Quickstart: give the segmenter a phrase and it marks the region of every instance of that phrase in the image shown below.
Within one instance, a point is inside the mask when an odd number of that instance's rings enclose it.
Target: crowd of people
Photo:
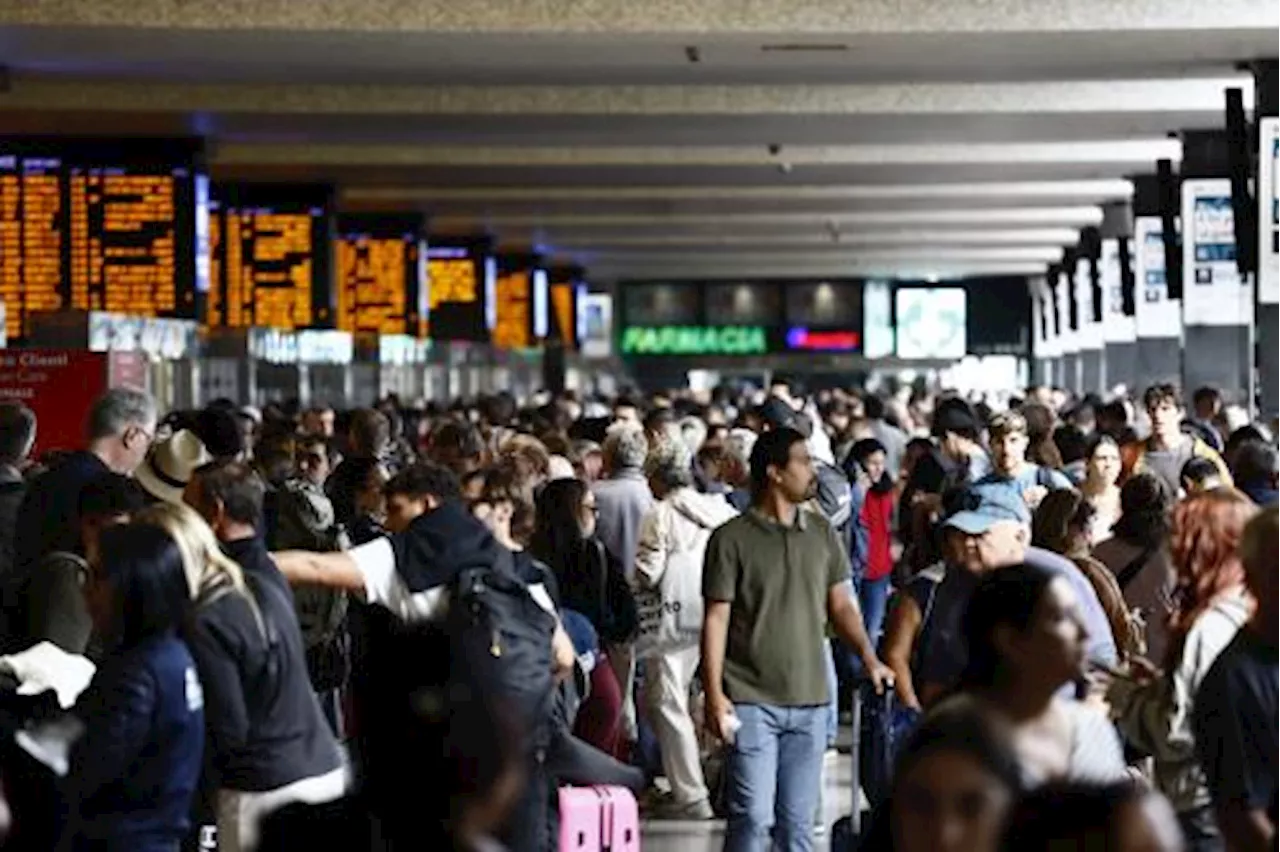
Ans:
[[[810,850],[823,826],[823,792],[842,723],[858,717],[860,787],[873,808],[859,833],[831,841],[900,852],[1081,848],[1149,850],[1274,850],[1277,820],[1277,450],[1271,434],[1209,388],[1195,392],[1189,412],[1178,387],[1152,386],[1139,400],[1079,398],[1043,386],[996,402],[916,389],[804,392],[782,381],[770,387],[593,399],[543,393],[523,406],[507,394],[414,410],[392,396],[370,409],[240,407],[227,400],[161,417],[145,392],[114,388],[92,406],[83,448],[30,458],[39,424],[23,405],[0,403],[0,671],[9,744],[0,754],[7,795],[6,849],[157,852],[302,848],[550,850],[557,847],[557,790],[569,784],[632,789],[648,819],[726,820],[726,850]],[[60,683],[85,660],[93,676],[53,706],[33,683]],[[54,726],[68,748],[63,766],[30,744]]]

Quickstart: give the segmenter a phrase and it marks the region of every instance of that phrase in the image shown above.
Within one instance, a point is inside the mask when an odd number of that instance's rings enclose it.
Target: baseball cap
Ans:
[[[952,512],[944,519],[944,526],[957,529],[969,535],[983,535],[997,522],[1012,521],[1024,524],[1029,523],[1031,519],[1029,510],[1023,497],[1014,486],[1007,483],[970,484],[958,498]]]
[[[799,413],[793,407],[777,397],[771,397],[758,407],[756,412],[758,417],[772,428],[777,429],[788,428],[799,429]]]

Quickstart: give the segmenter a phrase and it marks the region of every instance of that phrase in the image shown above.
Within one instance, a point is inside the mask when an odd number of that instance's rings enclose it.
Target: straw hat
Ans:
[[[136,471],[135,478],[147,493],[161,501],[173,504],[182,504],[184,491],[196,469],[209,462],[211,458],[203,443],[193,432],[184,429],[155,444],[144,462]]]

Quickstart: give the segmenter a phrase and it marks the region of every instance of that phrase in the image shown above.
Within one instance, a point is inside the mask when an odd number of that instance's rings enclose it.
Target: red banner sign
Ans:
[[[87,416],[93,403],[108,387],[108,359],[106,353],[66,350],[0,350],[0,401],[20,402],[33,410],[37,418],[37,434],[33,457],[52,449],[74,450],[84,447]]]

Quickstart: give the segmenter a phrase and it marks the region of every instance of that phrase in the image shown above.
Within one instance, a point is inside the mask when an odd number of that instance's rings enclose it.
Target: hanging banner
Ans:
[[[1102,242],[1100,265],[1101,288],[1104,301],[1103,320],[1103,335],[1105,343],[1130,343],[1136,340],[1135,318],[1124,314],[1123,305],[1121,260],[1119,239],[1107,239]]]
[[[1183,321],[1186,326],[1230,326],[1252,323],[1252,300],[1249,288],[1243,285],[1237,267],[1230,179],[1188,179],[1182,184],[1183,260]]]
[[[1257,185],[1259,233],[1258,301],[1262,304],[1280,305],[1280,119],[1269,117],[1259,121],[1260,143],[1259,176]]]
[[[1162,225],[1159,217],[1137,217],[1134,224],[1137,262],[1135,273],[1135,327],[1138,338],[1162,338],[1181,337],[1182,321],[1181,301],[1168,299]]]
[[[1077,259],[1073,280],[1077,305],[1078,327],[1076,341],[1079,350],[1097,350],[1102,348],[1103,344],[1102,324],[1095,319],[1095,309],[1090,260],[1082,257]]]
[[[1070,327],[1070,310],[1071,290],[1073,283],[1069,274],[1065,271],[1059,271],[1055,294],[1058,310],[1058,325],[1060,346],[1059,350],[1060,354],[1073,354],[1079,351],[1077,331]]]
[[[1039,282],[1039,309],[1041,313],[1041,325],[1043,333],[1044,358],[1057,358],[1062,356],[1061,340],[1055,327],[1054,316],[1053,292],[1049,286],[1047,279],[1041,278]]]

